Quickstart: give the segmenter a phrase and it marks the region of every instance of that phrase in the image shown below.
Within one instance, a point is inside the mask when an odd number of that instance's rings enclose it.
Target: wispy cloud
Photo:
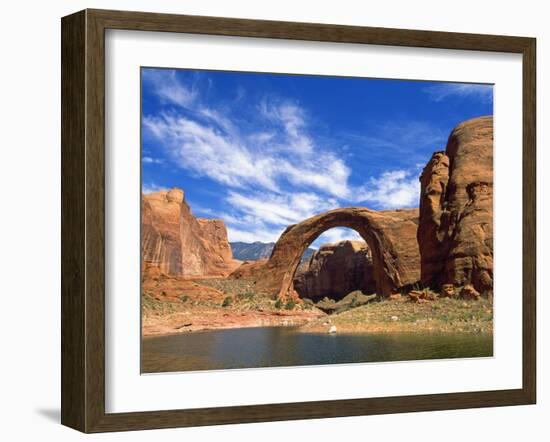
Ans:
[[[263,226],[250,226],[250,228],[244,229],[229,225],[227,228],[229,242],[241,242],[252,243],[258,241],[266,243],[276,242],[282,232],[280,229],[267,229]]]
[[[148,156],[143,156],[142,158],[142,162],[146,164],[162,164],[163,162],[163,160],[159,158],[155,158]]]
[[[219,207],[212,209],[194,203],[192,207],[204,216],[215,216],[225,220],[230,241],[276,241],[287,226],[322,212],[339,207],[365,205],[375,209],[384,209],[417,206],[419,197],[418,170],[399,165],[383,170],[376,176],[352,177],[352,168],[344,151],[338,151],[334,146],[343,144],[321,138],[315,131],[315,118],[298,101],[272,96],[252,98],[241,89],[236,90],[238,105],[209,101],[206,93],[190,80],[188,84],[179,79],[174,70],[156,71],[144,78],[161,101],[169,105],[154,113],[143,115],[144,132],[153,138],[161,153],[150,151],[143,159],[143,163],[156,164],[162,157],[194,177],[204,177],[220,184]],[[424,122],[408,121],[385,123],[365,134],[345,134],[346,143],[355,144],[353,151],[370,159],[374,155],[384,156],[390,151],[409,164],[423,161],[415,156],[419,148],[438,149],[445,143],[447,133]],[[361,239],[349,229],[332,229],[317,242],[334,242],[344,239]],[[142,187],[144,193],[161,190],[160,186],[151,183]],[[363,161],[355,156],[350,161]]]
[[[228,225],[229,236],[231,241],[236,241],[243,237],[244,232],[252,232],[259,238],[269,239],[270,242],[276,241],[287,226],[297,223],[318,213],[338,207],[340,202],[334,198],[325,198],[314,193],[298,193],[278,194],[270,192],[262,192],[242,193],[231,191],[225,200],[232,209],[232,213],[226,213],[221,215]]]
[[[299,155],[312,155],[314,148],[314,142],[305,130],[306,126],[305,118],[305,111],[296,103],[286,100],[277,100],[273,103],[265,99],[258,105],[262,115],[276,126],[281,126],[288,137],[288,147],[295,153]]]
[[[464,97],[475,98],[483,101],[484,102],[491,102],[493,97],[493,86],[485,84],[448,83],[444,83],[432,86],[425,89],[425,91],[434,101],[439,102],[451,97]]]
[[[203,119],[181,114],[166,112],[155,115],[146,115],[143,120],[144,128],[154,135],[179,166],[201,176],[205,176],[229,187],[240,188],[255,186],[275,192],[282,192],[281,187],[285,182],[300,187],[312,187],[324,193],[343,198],[350,195],[348,180],[352,170],[333,152],[315,143],[313,139],[304,133],[304,112],[295,104],[283,102],[276,105],[263,104],[261,115],[267,121],[256,121],[263,130],[244,134],[232,121],[231,116],[201,105],[199,112]]]
[[[263,157],[242,144],[239,139],[227,134],[222,133],[212,126],[191,120],[183,116],[178,116],[164,114],[154,117],[144,117],[144,126],[153,133],[164,146],[180,168],[189,170],[200,176],[205,176],[229,187],[243,187],[247,185],[256,185],[273,190],[277,188],[273,175],[276,169],[273,158]]]
[[[193,214],[197,217],[214,218],[220,218],[220,217],[216,210],[199,204],[192,200],[186,198],[186,200],[189,205],[191,209]]]
[[[320,248],[323,244],[332,243],[337,243],[346,240],[361,241],[365,240],[355,231],[351,229],[347,228],[334,228],[326,231],[317,238],[311,246],[313,248]]]
[[[193,104],[197,98],[199,92],[191,86],[184,84],[178,80],[175,70],[165,69],[146,69],[142,71],[142,80],[150,85],[153,89],[160,99],[170,104],[187,107]]]
[[[292,193],[284,195],[271,193],[254,193],[246,195],[231,191],[227,198],[227,202],[234,208],[240,212],[251,217],[261,223],[285,226],[299,222],[316,214],[323,211],[338,207],[338,200],[331,198],[325,199],[318,195],[311,193]]]
[[[363,145],[369,156],[375,153],[386,156],[388,151],[404,155],[415,154],[427,148],[433,149],[440,148],[447,142],[448,133],[438,127],[425,121],[405,120],[401,121],[400,120],[385,122],[370,129],[368,135],[362,134],[348,134],[346,138],[348,142]],[[408,156],[406,160],[411,160]]]
[[[158,185],[154,183],[142,183],[142,193],[146,194],[158,192],[165,190],[167,190],[166,188]]]
[[[420,185],[417,170],[396,170],[384,172],[380,177],[372,178],[364,185],[362,190],[358,195],[358,200],[369,204],[373,204],[378,208],[388,209],[393,208],[408,208],[418,206],[420,191]]]

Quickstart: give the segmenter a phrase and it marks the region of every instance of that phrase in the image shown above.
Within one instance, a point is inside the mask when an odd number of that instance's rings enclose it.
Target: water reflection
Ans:
[[[289,327],[263,327],[207,331],[167,336],[146,338],[142,342],[142,372],[160,372],[284,366],[319,365],[341,363],[395,361],[493,356],[493,342],[491,334],[440,334],[420,333],[337,335],[300,333]]]

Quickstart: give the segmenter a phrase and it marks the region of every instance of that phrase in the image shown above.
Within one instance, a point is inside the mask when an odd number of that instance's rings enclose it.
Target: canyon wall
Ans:
[[[343,241],[333,244],[324,244],[313,254],[309,260],[300,264],[294,278],[294,288],[301,297],[316,300],[326,297],[338,300],[355,290],[361,290],[365,293],[370,294],[376,292],[376,284],[373,277],[373,263],[371,253],[366,243],[361,241]]]
[[[142,195],[142,221],[141,242],[142,266],[145,271],[158,271],[169,275],[192,277],[227,276],[241,263],[232,258],[232,252],[228,242],[226,228],[223,220],[195,218],[185,199],[183,190],[178,189]]]
[[[418,240],[421,258],[421,279],[424,284],[436,288],[448,282],[458,286],[470,283],[480,292],[491,292],[493,285],[493,117],[481,117],[461,123],[451,133],[445,151],[435,153],[424,169],[420,178],[421,188]]]

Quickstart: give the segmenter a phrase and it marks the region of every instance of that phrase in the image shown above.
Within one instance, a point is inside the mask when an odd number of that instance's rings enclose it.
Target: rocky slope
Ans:
[[[420,213],[418,235],[418,240],[421,257],[421,277],[423,283],[435,288],[447,283],[459,286],[470,283],[480,292],[491,292],[493,283],[493,117],[480,117],[463,123],[453,129],[444,152],[435,152],[420,176],[421,186]]]
[[[194,217],[189,206],[185,200],[184,193],[180,188],[171,190],[142,195],[142,226],[141,239],[142,261],[144,272],[158,272],[168,275],[188,277],[225,276],[232,272],[241,262],[233,259],[231,250],[227,238],[227,232],[223,221],[214,219],[198,219]]]
[[[342,241],[334,244],[326,244],[313,254],[309,261],[305,262],[298,267],[294,280],[294,288],[300,297],[315,300],[327,297],[338,300],[355,290],[360,290],[367,294],[376,292],[376,286],[373,276],[373,264],[371,252],[364,241]]]

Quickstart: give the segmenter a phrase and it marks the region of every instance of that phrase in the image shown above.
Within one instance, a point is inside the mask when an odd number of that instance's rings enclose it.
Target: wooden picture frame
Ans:
[[[100,10],[84,10],[62,19],[62,338],[62,424],[84,432],[97,432],[333,417],[528,404],[536,403],[536,310],[535,303],[536,281],[536,74],[535,70],[536,42],[534,38],[300,23]],[[106,414],[105,405],[105,171],[105,29],[154,31],[297,40],[516,53],[522,55],[523,71],[523,382],[519,389],[290,403]]]

